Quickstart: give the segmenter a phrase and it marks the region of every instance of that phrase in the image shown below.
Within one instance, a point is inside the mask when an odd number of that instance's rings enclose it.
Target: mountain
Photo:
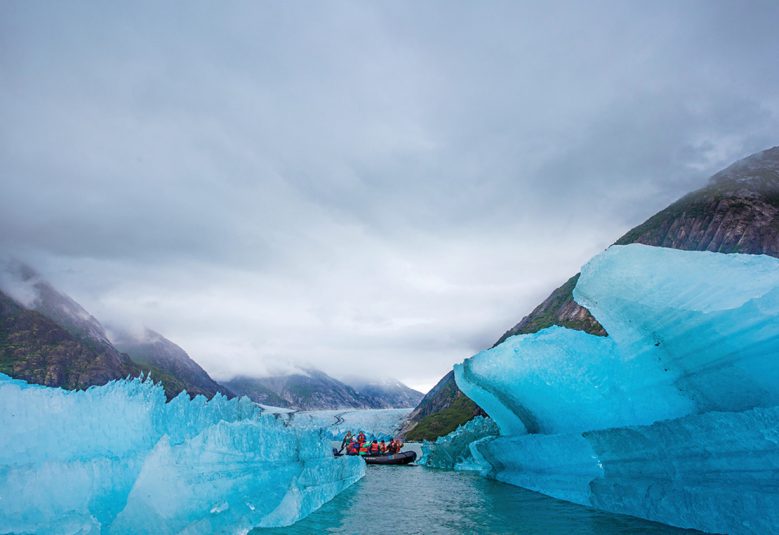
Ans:
[[[410,414],[401,432],[407,440],[418,441],[435,438],[447,434],[469,420],[478,415],[486,416],[486,413],[458,388],[454,379],[454,372],[450,370],[424,397]]]
[[[410,388],[396,379],[388,379],[372,381],[361,378],[349,378],[344,381],[352,386],[361,398],[369,401],[373,408],[411,408],[416,406],[420,402],[423,397],[422,393]]]
[[[76,338],[88,343],[113,349],[102,325],[80,305],[70,297],[56,289],[28,265],[18,262],[12,261],[5,266],[0,279],[0,288],[22,305],[27,308],[38,312],[63,328]]]
[[[99,322],[71,298],[58,291],[28,266],[17,262],[11,262],[4,266],[0,278],[0,307],[0,370],[9,375],[36,383],[73,389],[83,388],[140,373],[140,369],[125,355],[112,346]]]
[[[18,262],[9,262],[0,273],[0,372],[34,383],[73,389],[80,389],[103,384],[111,380],[151,373],[154,379],[162,382],[167,396],[171,398],[186,389],[190,395],[203,394],[211,398],[218,390],[230,396],[230,391],[217,384],[180,348],[157,333],[149,331],[143,340],[133,341],[126,336],[122,342],[131,351],[130,355],[117,348],[110,340],[102,324],[73,299],[55,288],[30,267]]]
[[[151,372],[152,378],[163,380],[167,395],[175,395],[184,390],[192,396],[201,394],[209,398],[220,392],[230,397],[235,396],[230,390],[214,381],[182,348],[155,331],[147,328],[141,336],[137,337],[127,333],[112,333],[113,343],[116,348],[126,354],[138,365],[146,370]]]
[[[257,403],[280,407],[309,410],[348,408],[359,409],[396,408],[413,406],[413,399],[420,399],[422,394],[411,389],[396,381],[389,381],[381,383],[360,381],[361,391],[318,370],[306,369],[296,373],[267,377],[237,377],[224,383],[229,388],[238,395],[245,395]]]
[[[129,358],[110,347],[84,341],[39,312],[25,308],[5,293],[0,292],[0,372],[33,383],[70,389],[82,389],[140,373],[139,369]]]
[[[706,186],[683,197],[630,231],[615,242],[620,245],[635,243],[686,250],[713,251],[727,253],[765,254],[779,258],[779,147],[774,147],[740,160],[712,176]],[[479,408],[459,390],[450,371],[420,403],[411,414],[402,431],[408,439],[432,439],[449,432],[472,417],[472,412]],[[588,311],[573,301],[572,292],[579,277],[577,273],[558,288],[529,314],[500,337],[493,347],[514,335],[533,333],[553,325],[559,325],[606,337],[606,331]],[[447,409],[460,407],[455,418]]]

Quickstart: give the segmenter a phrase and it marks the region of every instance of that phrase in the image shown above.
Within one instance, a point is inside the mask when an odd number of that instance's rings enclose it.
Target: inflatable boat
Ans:
[[[411,451],[406,451],[398,453],[392,454],[368,455],[363,455],[361,456],[367,464],[394,465],[404,465],[413,462],[417,456],[415,452]],[[334,456],[342,456],[343,454],[339,452],[336,448],[333,448],[333,452]]]
[[[408,464],[414,461],[417,456],[415,452],[411,451],[406,451],[394,454],[374,455],[369,455],[363,456],[363,458],[367,464],[396,465],[401,465]]]

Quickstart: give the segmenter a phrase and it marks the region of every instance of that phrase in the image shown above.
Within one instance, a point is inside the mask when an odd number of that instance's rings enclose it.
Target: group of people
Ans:
[[[375,440],[368,442],[364,433],[361,431],[355,436],[348,430],[343,440],[341,446],[341,452],[345,449],[347,455],[381,455],[399,453],[403,446],[403,442],[398,438],[394,438],[388,443],[384,440],[379,441]]]

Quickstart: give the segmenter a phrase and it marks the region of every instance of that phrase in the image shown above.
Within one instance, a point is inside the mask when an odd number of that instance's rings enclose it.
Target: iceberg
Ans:
[[[585,265],[574,292],[575,301],[589,309],[609,334],[605,338],[556,326],[528,335],[518,335],[455,366],[455,379],[460,389],[483,408],[497,424],[501,437],[483,439],[470,445],[491,477],[573,502],[680,526],[727,533],[779,533],[779,355],[779,259],[766,256],[683,251],[634,244],[611,247]]]
[[[0,526],[4,532],[91,533],[184,533],[245,532],[256,526],[286,526],[309,514],[364,475],[364,462],[353,458],[333,458],[325,436],[318,431],[289,428],[245,398],[229,400],[219,394],[209,401],[200,395],[191,400],[184,392],[167,404],[162,386],[146,379],[119,381],[81,391],[71,391],[28,384],[0,374],[0,515]]]
[[[422,446],[423,455],[418,464],[422,464],[430,468],[449,469],[464,471],[488,472],[491,466],[484,461],[483,457],[477,448],[479,440],[487,440],[498,435],[498,428],[491,419],[480,416],[476,416],[447,435],[439,438],[434,442],[425,441]]]

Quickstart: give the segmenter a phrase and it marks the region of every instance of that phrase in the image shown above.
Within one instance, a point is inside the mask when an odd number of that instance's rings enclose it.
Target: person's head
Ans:
[[[383,438],[380,442],[381,444],[385,444],[385,440]]]
[[[373,444],[377,444],[378,443],[377,440],[374,439],[373,442]]]

